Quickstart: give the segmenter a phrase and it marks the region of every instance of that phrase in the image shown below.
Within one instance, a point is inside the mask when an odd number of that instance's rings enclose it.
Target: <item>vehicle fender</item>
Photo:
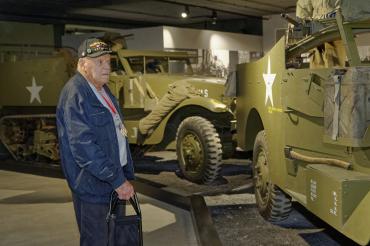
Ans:
[[[167,124],[172,115],[182,108],[194,105],[194,107],[203,108],[212,112],[217,113],[229,112],[231,115],[232,113],[228,107],[223,103],[217,100],[211,98],[199,97],[194,97],[186,99],[174,108],[161,122],[156,128],[150,136],[144,142],[144,144],[153,145],[153,144],[157,144],[161,142],[164,136],[166,127]]]
[[[212,98],[202,97],[193,97],[185,100],[177,106],[175,110],[172,111],[175,111],[182,107],[190,105],[200,106],[207,109],[212,112],[218,113],[225,112],[231,112],[227,105],[218,100]]]
[[[264,124],[262,120],[262,117],[259,112],[256,108],[252,108],[248,113],[249,114],[245,114],[245,118],[243,120],[244,124],[239,124],[242,129],[236,130],[242,134],[238,134],[238,140],[240,147],[246,151],[248,151],[253,150],[254,142],[258,132],[264,130]]]

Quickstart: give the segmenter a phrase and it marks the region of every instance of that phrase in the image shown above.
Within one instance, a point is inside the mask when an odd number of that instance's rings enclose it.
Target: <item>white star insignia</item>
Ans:
[[[263,76],[266,87],[265,105],[266,105],[269,98],[272,105],[273,108],[273,101],[272,88],[276,75],[277,74],[271,74],[271,68],[270,59],[270,55],[268,58],[268,69],[267,74],[263,74]]]
[[[32,86],[29,86],[25,88],[31,93],[30,102],[31,104],[35,99],[41,104],[40,94],[39,96],[39,94],[41,90],[44,87],[42,86],[37,86],[36,81],[34,75],[32,78]]]

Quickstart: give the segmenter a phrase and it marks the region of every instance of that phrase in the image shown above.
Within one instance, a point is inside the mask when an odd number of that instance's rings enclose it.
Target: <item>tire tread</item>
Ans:
[[[205,118],[198,116],[189,117],[182,121],[178,128],[176,139],[178,139],[180,132],[183,129],[188,127],[197,128],[204,139],[206,155],[206,159],[205,168],[201,180],[191,180],[191,181],[204,184],[210,184],[216,180],[220,175],[221,168],[222,162],[222,149],[221,140],[217,131],[213,124]],[[183,175],[186,177],[186,174]]]

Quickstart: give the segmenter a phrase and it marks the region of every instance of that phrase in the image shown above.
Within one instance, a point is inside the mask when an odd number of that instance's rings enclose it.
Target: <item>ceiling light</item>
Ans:
[[[211,20],[212,18],[212,24],[215,25],[217,20],[217,13],[214,9],[212,12]]]
[[[186,5],[184,11],[181,12],[181,17],[183,18],[187,18],[189,15],[189,7],[187,6]]]

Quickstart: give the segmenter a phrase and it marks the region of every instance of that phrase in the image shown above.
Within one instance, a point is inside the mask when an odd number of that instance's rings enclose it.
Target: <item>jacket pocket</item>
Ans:
[[[105,111],[99,111],[101,112],[94,113],[89,115],[90,118],[93,125],[96,126],[103,126],[109,123],[109,117],[112,117]]]
[[[87,179],[87,186],[86,188],[88,193],[95,195],[104,195],[110,193],[112,190],[112,188],[109,183],[102,181],[101,181],[96,178],[92,176],[89,176]]]

